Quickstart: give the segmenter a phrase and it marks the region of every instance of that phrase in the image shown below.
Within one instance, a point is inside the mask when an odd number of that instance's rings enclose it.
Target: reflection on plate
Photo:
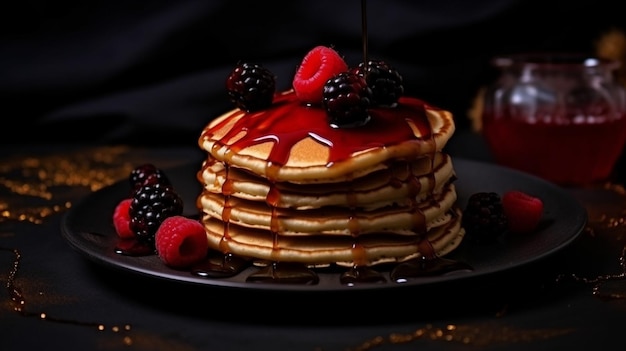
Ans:
[[[157,256],[136,257],[124,256],[114,252],[117,239],[112,223],[113,208],[128,194],[128,182],[122,181],[91,194],[65,214],[61,225],[64,237],[73,248],[97,263],[151,277],[194,284],[244,289],[325,291],[398,288],[405,286],[431,285],[436,283],[466,279],[499,272],[534,262],[554,253],[568,245],[582,232],[587,220],[586,210],[563,189],[541,179],[513,170],[490,164],[457,158],[454,163],[458,178],[456,182],[460,206],[464,208],[471,193],[486,191],[493,191],[501,194],[509,190],[521,190],[540,196],[544,201],[544,218],[538,230],[532,234],[522,235],[505,234],[496,244],[475,244],[465,240],[457,250],[446,257],[470,265],[474,270],[448,273],[443,275],[413,278],[401,284],[391,281],[383,283],[361,283],[351,286],[341,284],[338,272],[319,272],[319,283],[315,285],[284,284],[245,282],[250,271],[246,270],[232,277],[224,278],[206,278],[193,275],[188,271],[171,269],[164,265]],[[185,203],[185,215],[196,215],[195,201],[201,187],[195,177],[199,164],[191,164],[182,167],[165,170]]]

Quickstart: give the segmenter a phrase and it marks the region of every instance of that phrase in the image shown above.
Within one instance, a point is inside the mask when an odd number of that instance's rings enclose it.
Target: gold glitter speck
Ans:
[[[120,162],[120,158],[126,155],[130,150],[126,147],[99,147],[91,150],[83,150],[71,153],[57,154],[38,157],[13,156],[0,162],[0,196],[9,200],[0,202],[0,222],[11,220],[39,224],[47,217],[63,212],[72,206],[71,199],[78,198],[100,189],[128,176],[134,165],[129,162]]]

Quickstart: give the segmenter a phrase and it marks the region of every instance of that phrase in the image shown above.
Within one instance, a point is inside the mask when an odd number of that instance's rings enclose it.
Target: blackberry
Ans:
[[[167,218],[176,215],[181,215],[183,210],[183,202],[180,196],[176,193],[171,185],[159,183],[142,185],[133,195],[129,209],[130,219],[130,227],[138,240],[144,243],[154,244],[154,240],[155,234],[161,223]]]
[[[391,66],[383,60],[371,60],[366,63],[362,62],[357,66],[351,69],[352,72],[360,76],[364,77],[368,85],[372,91],[372,106],[395,106],[400,98],[404,93],[403,78],[395,68]]]
[[[329,118],[330,125],[335,128],[350,127],[357,127],[366,124],[370,118],[368,110],[371,104],[371,99],[372,91],[368,86],[364,78],[348,71],[337,74],[328,80],[323,87],[323,97],[322,102]]]
[[[248,112],[260,110],[268,107],[272,104],[274,95],[276,90],[276,77],[266,68],[259,64],[249,63],[239,63],[229,75],[226,81],[226,88],[230,99],[237,107]]]
[[[463,213],[462,223],[469,237],[476,242],[492,242],[507,230],[508,221],[504,212],[500,196],[494,192],[479,192],[471,195],[469,199],[466,207]]]
[[[155,166],[155,165],[148,163],[135,167],[131,172],[129,176],[129,182],[134,193],[138,189],[143,185],[159,183],[171,185],[170,179],[166,176],[165,172]]]

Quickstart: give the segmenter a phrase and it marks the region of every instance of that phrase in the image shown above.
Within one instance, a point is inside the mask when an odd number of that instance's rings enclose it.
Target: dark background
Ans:
[[[238,61],[254,61],[269,67],[276,75],[279,89],[289,89],[297,65],[308,51],[316,45],[334,46],[345,57],[348,64],[355,65],[363,59],[360,0],[232,1],[57,1],[27,0],[3,4],[0,14],[0,108],[3,122],[0,132],[0,143],[123,143],[141,145],[194,145],[203,126],[217,115],[231,108],[224,86],[225,78]],[[479,89],[493,78],[488,59],[497,54],[538,50],[594,52],[597,39],[610,29],[623,27],[626,18],[618,8],[618,2],[600,1],[439,0],[435,1],[409,1],[368,0],[368,57],[384,59],[397,68],[404,77],[406,93],[453,111],[460,129],[471,126],[466,114]]]

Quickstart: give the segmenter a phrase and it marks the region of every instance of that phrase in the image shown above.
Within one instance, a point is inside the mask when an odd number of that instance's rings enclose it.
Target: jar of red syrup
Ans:
[[[496,82],[489,87],[485,93],[482,120],[482,133],[497,163],[533,174],[563,186],[576,186],[587,185],[609,179],[626,142],[626,90],[614,78],[620,62],[575,54],[553,53],[529,53],[495,58],[493,64],[500,74]]]

